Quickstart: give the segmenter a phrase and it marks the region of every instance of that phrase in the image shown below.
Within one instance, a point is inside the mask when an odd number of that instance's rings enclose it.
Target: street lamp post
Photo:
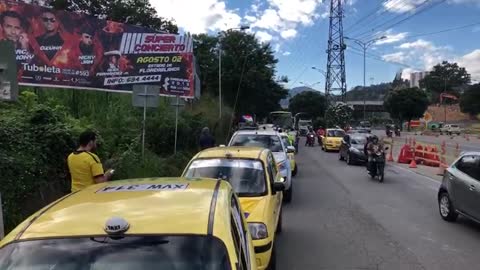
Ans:
[[[218,58],[219,62],[218,75],[219,95],[219,119],[221,119],[222,115],[222,54],[221,37],[222,39],[224,33],[229,31],[238,30],[242,31],[246,30],[250,28],[250,26],[242,26],[240,27],[227,29],[229,30],[219,32],[219,38],[218,47],[219,45],[218,52]]]
[[[377,41],[388,38],[385,36],[383,36],[369,40],[365,42],[361,40],[353,38],[345,37],[344,38],[348,40],[351,40],[358,44],[363,50],[363,84],[364,96],[363,94],[364,100],[364,104],[363,108],[364,114],[363,112],[364,117],[363,117],[365,122],[366,118],[366,95],[365,91],[366,83],[366,52],[369,46],[373,44]]]

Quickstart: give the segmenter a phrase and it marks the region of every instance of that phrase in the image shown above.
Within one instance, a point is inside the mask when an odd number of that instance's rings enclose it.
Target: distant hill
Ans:
[[[310,91],[319,91],[312,88],[304,86],[299,86],[301,87],[297,87],[290,89],[289,88],[289,93],[287,98],[280,101],[280,104],[282,108],[288,108],[289,103],[289,99],[293,98],[296,95],[303,92]]]
[[[351,90],[347,92],[347,101],[357,101],[362,100],[365,98],[367,100],[375,101],[384,100],[385,96],[392,87],[392,83],[381,83],[381,84],[369,86],[365,88],[365,91],[362,86],[357,86],[355,87]]]

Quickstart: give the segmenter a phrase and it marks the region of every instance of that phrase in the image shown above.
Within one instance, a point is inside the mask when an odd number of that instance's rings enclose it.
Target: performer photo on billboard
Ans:
[[[41,51],[43,51],[49,60],[52,60],[57,53],[57,52],[61,50],[64,43],[65,42],[60,33],[59,26],[60,26],[59,21],[56,16],[52,11],[47,10],[42,13],[40,18],[45,32],[41,35],[35,38],[39,46]]]
[[[13,42],[15,49],[22,49],[26,50],[29,49],[29,41],[28,36],[26,32],[26,24],[24,20],[17,12],[13,11],[4,11],[0,16],[0,24],[3,32],[3,36],[2,40],[7,40]]]

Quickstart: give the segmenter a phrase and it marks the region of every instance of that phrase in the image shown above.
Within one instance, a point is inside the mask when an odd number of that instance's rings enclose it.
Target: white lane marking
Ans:
[[[428,185],[427,187],[431,189],[436,191],[438,188],[439,185],[440,187],[441,182],[439,182],[439,181],[424,175],[414,172],[411,171],[407,169],[396,165],[390,164],[388,165],[402,170],[409,173],[414,174],[417,176],[421,176],[422,178],[427,180],[431,182],[436,184],[436,186],[434,187]]]

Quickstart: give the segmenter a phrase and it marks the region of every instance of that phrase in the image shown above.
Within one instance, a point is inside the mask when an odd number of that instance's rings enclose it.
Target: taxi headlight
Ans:
[[[252,238],[253,240],[264,239],[268,237],[268,234],[266,225],[262,223],[255,223],[251,222],[253,223],[248,223],[248,227]]]

